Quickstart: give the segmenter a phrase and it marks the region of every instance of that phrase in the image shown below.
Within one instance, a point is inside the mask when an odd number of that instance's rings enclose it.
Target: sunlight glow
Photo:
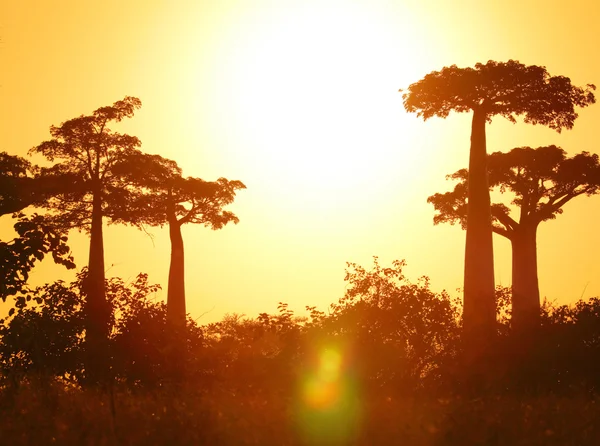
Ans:
[[[293,191],[294,197],[312,203],[327,195],[334,199],[336,206],[368,196],[368,186],[384,175],[382,165],[404,165],[414,151],[389,145],[401,132],[407,147],[411,145],[410,120],[398,120],[402,113],[401,97],[398,91],[400,72],[413,80],[422,74],[418,54],[421,46],[407,40],[404,47],[398,47],[398,22],[387,18],[384,9],[357,3],[330,0],[319,2],[299,2],[292,6],[264,8],[247,12],[230,33],[225,29],[216,61],[214,75],[219,77],[221,88],[214,92],[230,126],[225,132],[231,133],[232,142],[247,148],[233,161],[250,167],[271,182],[279,184],[284,199],[286,191]],[[400,27],[405,35],[410,35],[412,25],[407,18]],[[405,174],[418,175],[413,169],[406,169]],[[414,60],[410,65],[402,62],[410,57]]]

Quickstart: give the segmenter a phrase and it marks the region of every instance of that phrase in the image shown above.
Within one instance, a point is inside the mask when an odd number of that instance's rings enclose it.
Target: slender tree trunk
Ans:
[[[168,219],[171,244],[171,259],[169,272],[167,301],[168,345],[168,364],[167,371],[174,385],[178,385],[183,382],[186,356],[186,316],[185,293],[184,264],[184,253],[183,240],[181,232],[181,225],[174,214],[169,213]]]
[[[539,326],[540,310],[540,299],[537,269],[537,249],[536,244],[537,222],[520,224],[511,238],[512,246],[512,329],[518,335],[532,334]]]
[[[181,226],[174,215],[169,217],[169,227],[171,246],[171,257],[168,282],[167,307],[168,321],[178,328],[185,327],[186,315],[185,292],[184,265],[184,249],[181,231]]]
[[[88,274],[85,284],[85,292],[87,297],[85,314],[86,318],[86,339],[87,361],[86,368],[91,380],[97,382],[101,381],[103,370],[108,368],[107,348],[107,340],[109,327],[110,309],[106,299],[102,217],[102,198],[100,192],[95,191],[93,195],[93,201],[88,270]]]
[[[473,113],[469,166],[468,189],[468,201],[464,280],[464,342],[466,357],[471,367],[477,368],[483,357],[489,353],[491,343],[494,337],[496,316],[492,231],[492,223],[487,171],[486,137],[485,133],[486,115],[482,107],[478,107]]]

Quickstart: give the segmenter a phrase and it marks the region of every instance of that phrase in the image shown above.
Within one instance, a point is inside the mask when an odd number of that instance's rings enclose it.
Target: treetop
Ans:
[[[592,83],[582,87],[573,86],[569,77],[550,75],[544,66],[527,66],[517,61],[497,62],[489,60],[486,64],[478,63],[474,67],[460,68],[454,65],[429,73],[422,79],[410,85],[407,90],[401,90],[405,109],[426,120],[434,116],[445,118],[452,111],[458,112],[479,111],[485,113],[488,122],[494,115],[500,115],[514,123],[517,116],[523,116],[526,123],[545,125],[559,132],[563,129],[571,129],[578,115],[575,111],[575,107],[585,107],[595,102],[594,91],[596,87]]]

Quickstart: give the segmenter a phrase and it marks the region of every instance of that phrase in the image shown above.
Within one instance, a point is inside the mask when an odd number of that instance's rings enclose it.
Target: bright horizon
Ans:
[[[399,89],[446,65],[471,66],[478,62],[514,60],[547,67],[550,74],[569,76],[575,85],[600,84],[600,62],[589,57],[596,49],[600,7],[574,0],[568,8],[553,8],[541,1],[481,5],[477,2],[347,0],[295,1],[213,2],[105,1],[101,9],[70,0],[55,5],[28,0],[0,5],[0,151],[25,156],[30,148],[51,137],[48,128],[131,95],[142,99],[142,108],[118,129],[141,138],[143,151],[176,160],[186,174],[213,181],[219,177],[243,181],[247,187],[227,209],[236,213],[241,222],[218,231],[192,225],[184,225],[187,309],[202,324],[236,311],[253,317],[260,312],[274,313],[280,300],[299,313],[309,304],[323,309],[343,296],[345,261],[369,267],[376,255],[385,266],[395,259],[407,260],[406,275],[412,280],[427,274],[434,291],[448,290],[453,297],[462,283],[465,233],[457,226],[433,225],[434,210],[427,197],[454,187],[444,176],[467,166],[471,114],[451,114],[448,118],[423,121],[404,111]],[[564,214],[539,226],[538,257],[541,296],[562,303],[600,295],[600,259],[594,255],[600,244],[595,222],[600,216],[600,197],[579,197],[564,207]],[[155,240],[132,228],[105,225],[105,259],[108,275],[131,279],[141,272],[164,287],[159,297],[165,299],[170,249],[167,229],[149,228]],[[487,128],[488,153],[526,146],[559,145],[571,156],[583,150],[600,154],[595,131],[600,120],[600,103],[581,110],[573,130],[559,134],[549,129],[496,118]],[[511,286],[511,264],[509,241],[494,235],[496,285]],[[32,270],[33,283],[73,278],[75,274],[46,260]],[[87,264],[88,238],[75,232],[69,239],[79,269]],[[0,238],[10,237],[12,223],[9,215],[0,219]]]

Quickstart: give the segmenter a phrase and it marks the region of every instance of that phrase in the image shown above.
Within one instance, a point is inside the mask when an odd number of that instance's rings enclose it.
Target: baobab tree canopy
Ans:
[[[126,189],[133,199],[116,201],[110,208],[115,219],[122,223],[146,224],[152,226],[162,226],[168,223],[176,223],[180,225],[187,223],[202,224],[213,229],[220,229],[229,222],[237,223],[238,219],[234,214],[222,208],[234,201],[237,190],[246,188],[242,181],[220,178],[215,181],[208,181],[195,177],[184,177],[176,162],[157,155],[137,153],[123,159],[115,168],[122,182],[122,189]],[[177,220],[169,222],[169,215]],[[135,215],[134,221],[130,220]]]
[[[480,108],[484,109],[488,122],[495,115],[503,116],[512,122],[516,122],[516,117],[522,115],[526,123],[545,125],[559,132],[563,129],[571,129],[578,115],[575,111],[575,107],[584,107],[595,102],[593,91],[596,87],[590,83],[585,87],[575,87],[567,76],[550,76],[545,67],[532,65],[528,66],[513,60],[506,62],[489,61],[485,64],[477,63],[474,68],[459,68],[455,65],[428,74],[421,80],[409,86],[403,94],[404,106],[408,112],[414,112],[425,120],[435,116],[446,118],[451,111],[466,112]]]
[[[508,204],[519,207],[520,211],[519,222],[534,220],[538,223],[550,219],[563,212],[562,206],[572,199],[580,195],[591,195],[600,192],[600,166],[598,154],[583,152],[568,158],[565,151],[559,147],[552,145],[537,148],[523,147],[515,148],[506,153],[496,152],[488,155],[488,176],[490,189],[497,189],[502,193],[509,192],[514,195]],[[427,201],[434,205],[437,212],[434,218],[434,224],[444,223],[459,224],[466,230],[468,178],[468,169],[461,169],[446,178],[459,181],[451,192],[437,193],[429,197]],[[504,203],[492,203],[493,230],[497,233],[508,237],[518,222],[510,217],[510,208]]]
[[[141,100],[131,97],[126,97],[110,106],[98,108],[91,115],[76,117],[50,129],[52,138],[31,149],[29,153],[40,153],[50,161],[58,161],[54,166],[41,170],[46,175],[63,175],[68,174],[79,179],[82,187],[73,187],[49,201],[46,207],[55,211],[54,222],[64,228],[76,228],[80,230],[91,231],[92,203],[94,196],[103,210],[102,216],[110,216],[106,209],[111,200],[120,200],[125,198],[121,184],[113,169],[123,158],[138,152],[141,143],[137,137],[113,132],[109,127],[110,122],[119,122],[125,118],[132,117],[136,109],[141,108]]]

